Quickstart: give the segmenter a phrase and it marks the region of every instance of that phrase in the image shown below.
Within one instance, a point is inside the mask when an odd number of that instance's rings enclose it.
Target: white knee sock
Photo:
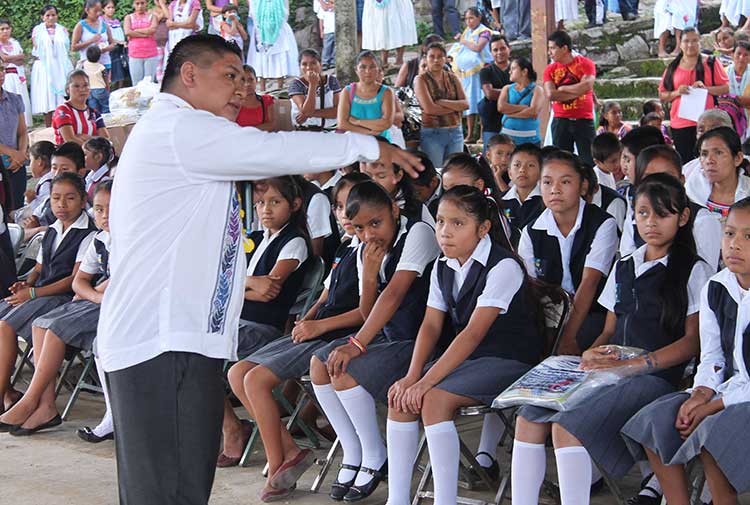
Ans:
[[[591,459],[586,449],[580,446],[555,449],[556,456],[561,499],[562,505],[588,505],[590,501],[591,473],[592,464]]]
[[[501,438],[505,430],[505,426],[500,417],[494,413],[484,414],[483,425],[477,454],[484,452],[489,454],[496,459],[497,449]],[[484,453],[476,457],[478,463],[486,468],[490,467],[493,462]]]
[[[337,391],[336,393],[341,403],[345,408],[354,427],[362,448],[362,466],[370,469],[379,470],[387,458],[387,451],[378,425],[375,402],[372,396],[361,386],[357,386],[343,391]],[[374,477],[370,474],[365,472],[359,472],[354,485],[361,486],[367,484]]]
[[[99,437],[103,437],[113,432],[114,430],[113,421],[109,398],[108,389],[106,383],[105,373],[101,364],[98,358],[95,358],[96,369],[98,377],[102,385],[105,400],[106,410],[105,414],[98,425],[92,430],[95,435]]]
[[[387,424],[387,450],[389,463],[388,474],[388,498],[387,505],[411,505],[411,483],[415,458],[418,450],[419,434],[419,421],[401,422],[388,419]]]
[[[638,494],[650,497],[657,498],[663,494],[663,491],[659,482],[651,467],[650,463],[646,461],[638,462],[639,469],[644,479],[648,476],[651,475],[650,479],[646,482],[646,486],[657,492],[655,493],[649,489],[642,489]],[[706,503],[707,503],[711,500],[709,499]]]
[[[516,440],[513,445],[511,473],[512,505],[538,505],[540,489],[546,472],[546,453],[545,444],[534,444]]]
[[[434,490],[435,496],[434,505],[455,505],[457,496],[458,476],[458,471],[460,455],[459,438],[454,422],[446,421],[429,426],[424,426],[429,450],[430,460],[434,475]]]
[[[326,416],[334,430],[341,444],[344,453],[342,460],[342,464],[353,465],[351,466],[359,467],[361,463],[362,453],[360,442],[353,425],[346,411],[340,401],[332,384],[320,385],[313,384],[313,388],[319,403],[323,409]],[[339,482],[344,483],[350,482],[356,476],[356,472],[346,469],[340,469],[338,476]]]

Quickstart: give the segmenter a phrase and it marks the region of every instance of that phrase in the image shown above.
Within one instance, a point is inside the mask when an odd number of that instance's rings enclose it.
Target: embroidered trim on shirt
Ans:
[[[226,320],[226,314],[233,286],[237,255],[239,249],[241,229],[240,222],[240,207],[237,192],[233,191],[225,226],[225,232],[222,244],[222,251],[216,285],[212,299],[208,325],[209,333],[223,333]]]

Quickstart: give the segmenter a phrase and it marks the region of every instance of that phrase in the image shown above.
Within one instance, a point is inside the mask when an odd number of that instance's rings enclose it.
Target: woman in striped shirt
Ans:
[[[55,109],[52,122],[55,135],[55,141],[57,145],[70,141],[82,144],[91,138],[97,136],[109,138],[104,122],[99,112],[87,106],[87,100],[90,94],[89,79],[84,70],[76,70],[69,75],[65,89],[68,97],[67,101]]]

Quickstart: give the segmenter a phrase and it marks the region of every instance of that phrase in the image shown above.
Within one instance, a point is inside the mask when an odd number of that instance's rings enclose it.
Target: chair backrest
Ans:
[[[303,315],[308,312],[322,292],[325,272],[325,265],[323,259],[319,257],[311,258],[304,277],[296,305],[302,304],[299,314]]]
[[[44,232],[40,232],[32,237],[28,242],[26,247],[20,257],[16,259],[16,267],[18,274],[19,280],[26,277],[34,267],[36,263],[36,259],[44,236]]]
[[[536,279],[534,281],[537,292],[541,295],[540,299],[541,307],[546,323],[545,333],[546,341],[546,351],[544,357],[556,355],[565,326],[569,319],[573,303],[572,295],[560,286],[553,285]]]
[[[15,254],[18,254],[21,245],[23,241],[24,236],[24,232],[23,228],[19,225],[14,223],[8,223],[7,225],[8,229],[13,250]]]

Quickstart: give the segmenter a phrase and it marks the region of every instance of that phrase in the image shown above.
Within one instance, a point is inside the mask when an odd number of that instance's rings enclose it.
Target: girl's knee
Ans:
[[[413,422],[418,420],[419,416],[409,413],[405,413],[399,410],[396,410],[392,408],[388,408],[388,420],[392,421],[401,422]]]
[[[11,338],[9,337],[17,338],[16,332],[13,327],[4,320],[0,320],[0,337]]]
[[[431,425],[447,421],[451,421],[455,416],[457,408],[450,400],[450,396],[439,389],[433,388],[424,395],[422,402],[421,416],[425,425]]]
[[[557,423],[553,423],[551,427],[552,436],[554,448],[559,448],[579,446],[583,445],[577,438],[561,425]]]
[[[280,381],[277,376],[266,367],[252,364],[252,368],[245,374],[245,384],[247,392],[255,392],[270,391],[280,383]]]
[[[314,384],[320,385],[329,384],[331,381],[325,364],[321,361],[315,356],[312,356],[310,364],[310,375],[312,380]]]
[[[244,361],[240,361],[231,367],[227,374],[231,389],[237,394],[244,391],[244,380],[247,373],[253,368],[253,364]]]
[[[515,439],[523,442],[540,444],[546,442],[546,439],[550,432],[550,425],[547,423],[537,423],[518,416],[516,421],[515,436],[514,434]]]

